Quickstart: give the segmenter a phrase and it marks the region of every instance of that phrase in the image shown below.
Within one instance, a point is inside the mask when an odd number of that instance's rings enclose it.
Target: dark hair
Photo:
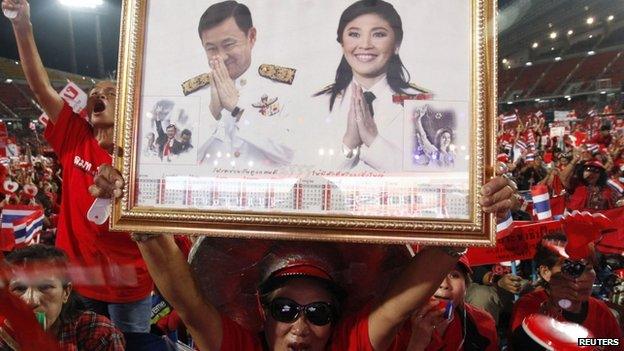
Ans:
[[[181,135],[188,135],[189,137],[192,136],[192,132],[188,129],[184,129],[181,133]]]
[[[389,23],[395,34],[396,42],[400,44],[403,38],[402,22],[400,16],[392,5],[382,0],[361,0],[354,3],[344,10],[340,18],[337,33],[337,41],[342,44],[342,35],[347,24],[358,17],[367,14],[377,14]],[[405,93],[405,89],[409,88],[410,77],[409,73],[403,64],[398,54],[393,54],[388,62],[387,73],[387,81],[391,88],[397,93]],[[336,97],[345,90],[351,81],[353,76],[352,70],[346,59],[343,55],[337,70],[334,84],[314,95],[317,96],[331,93],[329,109],[332,110]]]
[[[544,241],[549,241],[547,240],[566,242],[567,238],[563,232],[549,234],[544,236],[537,246],[535,256],[534,254],[533,260],[539,272],[539,267],[544,266],[551,270],[559,261],[561,257],[551,249],[545,245],[544,246]],[[542,285],[546,285],[545,281],[541,281]]]
[[[175,124],[169,124],[166,128],[166,129],[173,128],[177,131],[177,128]]]
[[[71,282],[66,267],[68,260],[67,255],[61,250],[53,246],[40,244],[36,244],[13,251],[6,255],[5,260],[9,265],[19,265],[28,263],[45,261],[65,268],[61,279],[64,288],[67,288]],[[63,304],[60,312],[59,319],[62,324],[71,322],[73,320],[85,310],[84,306],[72,289],[69,295],[67,302]]]
[[[249,8],[245,5],[232,0],[228,1],[225,1],[214,4],[207,8],[205,12],[201,16],[198,27],[198,33],[201,38],[203,32],[215,27],[230,17],[233,17],[238,27],[246,34],[248,33],[249,29],[253,27],[252,18]]]
[[[453,131],[447,128],[441,128],[436,132],[435,139],[435,146],[438,148],[440,148],[440,143],[441,137],[445,132],[449,134],[452,141],[453,137]],[[438,151],[442,151],[444,150],[440,150]]]

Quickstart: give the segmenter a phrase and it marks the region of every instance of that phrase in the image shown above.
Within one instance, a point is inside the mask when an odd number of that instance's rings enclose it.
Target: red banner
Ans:
[[[544,235],[562,231],[559,221],[532,222],[514,222],[514,227],[511,234],[497,240],[496,247],[473,247],[468,250],[467,255],[471,266],[475,266],[498,263],[508,261],[517,260],[530,259],[534,256],[537,245]]]
[[[470,248],[467,254],[470,264],[474,266],[498,263],[508,261],[517,260],[532,259],[535,253],[537,245],[544,235],[553,233],[562,232],[562,227],[559,221],[527,222],[514,221],[512,233],[502,238],[498,239],[495,247],[478,247]],[[601,252],[621,254],[624,253],[624,207],[605,211],[601,211],[604,215],[612,220],[617,232],[606,234],[596,248]]]

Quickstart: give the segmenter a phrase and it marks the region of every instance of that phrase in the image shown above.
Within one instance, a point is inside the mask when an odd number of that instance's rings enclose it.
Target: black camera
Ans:
[[[581,260],[573,260],[565,259],[562,265],[561,271],[566,275],[572,278],[576,278],[580,277],[585,270],[587,263]]]

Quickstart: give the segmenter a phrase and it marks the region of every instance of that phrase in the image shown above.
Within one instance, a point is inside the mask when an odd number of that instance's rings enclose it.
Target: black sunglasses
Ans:
[[[332,322],[336,314],[334,308],[330,303],[324,302],[314,302],[303,306],[288,298],[277,298],[270,302],[268,306],[272,317],[277,321],[284,323],[291,323],[297,320],[300,316],[302,312],[309,322],[317,326],[323,326]]]

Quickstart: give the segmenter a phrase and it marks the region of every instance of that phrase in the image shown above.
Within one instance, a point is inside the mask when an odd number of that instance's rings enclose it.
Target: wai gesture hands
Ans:
[[[352,149],[356,148],[364,144],[369,147],[378,135],[378,129],[369,106],[364,97],[362,88],[355,84],[351,84],[349,88],[352,92],[348,116],[347,129],[343,138],[343,143],[348,147]]]
[[[212,72],[210,72],[211,84],[211,96],[210,109],[212,114],[216,119],[220,119],[221,115],[220,114],[223,109],[232,112],[237,105],[239,100],[239,92],[230,76],[222,58],[218,56],[214,56],[209,62]]]

